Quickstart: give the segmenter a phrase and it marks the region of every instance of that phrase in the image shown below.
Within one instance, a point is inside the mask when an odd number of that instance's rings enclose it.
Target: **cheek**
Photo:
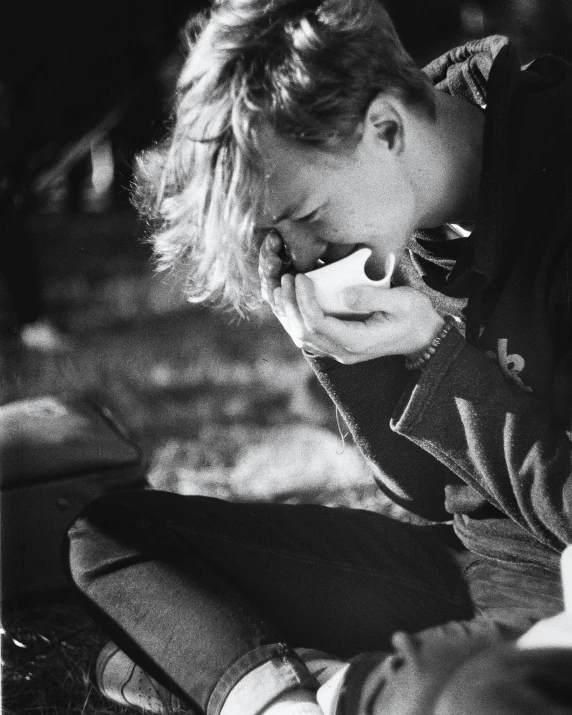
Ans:
[[[380,218],[381,226],[384,232],[390,231],[399,235],[410,234],[415,228],[416,203],[413,191],[407,186],[400,186],[392,190],[388,190],[382,200],[379,201],[378,210],[378,214]]]
[[[406,243],[412,232],[417,228],[415,224],[416,206],[415,196],[411,186],[400,177],[387,177],[383,180],[379,177],[366,177],[359,175],[345,176],[343,181],[337,180],[331,184],[330,207],[328,213],[328,240],[345,240],[349,238],[358,241],[373,237],[382,237],[394,244]]]
[[[381,217],[379,198],[370,186],[362,186],[354,181],[349,180],[338,193],[338,199],[332,206],[331,216],[332,230],[332,236],[344,237],[367,234],[378,230]]]

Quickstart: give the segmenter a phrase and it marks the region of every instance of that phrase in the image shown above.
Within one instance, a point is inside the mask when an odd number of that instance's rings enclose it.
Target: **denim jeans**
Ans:
[[[488,615],[521,633],[536,619],[558,612],[562,607],[558,575],[488,562],[465,551],[449,525],[418,526],[399,522],[368,511],[310,505],[238,504],[207,497],[182,496],[160,491],[136,491],[106,495],[90,505],[69,531],[71,574],[89,609],[113,640],[144,669],[173,691],[195,712],[218,715],[228,693],[248,672],[265,663],[273,663],[287,683],[316,689],[317,684],[294,649],[299,646],[319,649],[345,659],[366,651],[391,651],[390,636],[396,631],[417,632],[448,621]]]

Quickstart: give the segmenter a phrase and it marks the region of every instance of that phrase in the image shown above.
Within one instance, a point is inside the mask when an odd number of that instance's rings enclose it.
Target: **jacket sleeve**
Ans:
[[[328,358],[315,358],[305,355],[348,426],[355,441],[372,466],[379,488],[396,503],[412,512],[432,521],[447,521],[453,517],[445,510],[445,486],[452,483],[463,484],[440,460],[406,438],[392,431],[390,424],[392,415],[409,383],[415,379],[404,367],[403,357],[387,357],[347,366]]]
[[[572,441],[561,419],[557,419],[550,405],[505,379],[497,365],[477,349],[467,344],[459,332],[453,330],[433,357],[417,382],[406,389],[391,421],[392,429],[432,455],[514,521],[526,529],[542,542],[558,550],[572,542]]]

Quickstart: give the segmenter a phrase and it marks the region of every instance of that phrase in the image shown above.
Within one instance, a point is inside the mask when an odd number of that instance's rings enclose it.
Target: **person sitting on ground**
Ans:
[[[182,271],[191,300],[233,307],[243,314],[265,300],[319,376],[375,470],[379,488],[395,502],[427,520],[425,525],[406,523],[372,512],[315,505],[247,504],[149,490],[108,495],[90,505],[69,531],[71,574],[90,610],[125,654],[178,698],[189,712],[223,715],[320,713],[317,678],[301,648],[317,649],[343,661],[373,651],[386,663],[386,693],[403,663],[392,651],[399,631],[421,645],[434,627],[464,633],[471,642],[491,645],[516,638],[537,621],[562,611],[558,563],[560,553],[572,540],[570,261],[570,104],[572,72],[564,61],[544,56],[522,69],[510,40],[496,35],[455,48],[420,70],[404,49],[384,8],[374,0],[217,0],[203,21],[190,29],[191,49],[179,79],[176,113],[168,139],[141,159],[141,204],[159,220],[153,240],[161,265]],[[372,280],[381,278],[391,254],[397,263],[388,291],[370,287],[347,290],[345,302],[362,316],[356,321],[323,313],[306,272],[343,259],[361,247],[372,251],[365,269]],[[410,683],[401,709],[387,712],[417,713]]]

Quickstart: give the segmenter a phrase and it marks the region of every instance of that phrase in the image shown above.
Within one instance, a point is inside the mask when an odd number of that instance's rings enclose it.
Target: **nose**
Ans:
[[[285,244],[295,269],[300,272],[306,272],[314,268],[318,260],[326,251],[328,244],[325,240],[316,235],[309,225],[289,220],[285,220],[276,226]]]

